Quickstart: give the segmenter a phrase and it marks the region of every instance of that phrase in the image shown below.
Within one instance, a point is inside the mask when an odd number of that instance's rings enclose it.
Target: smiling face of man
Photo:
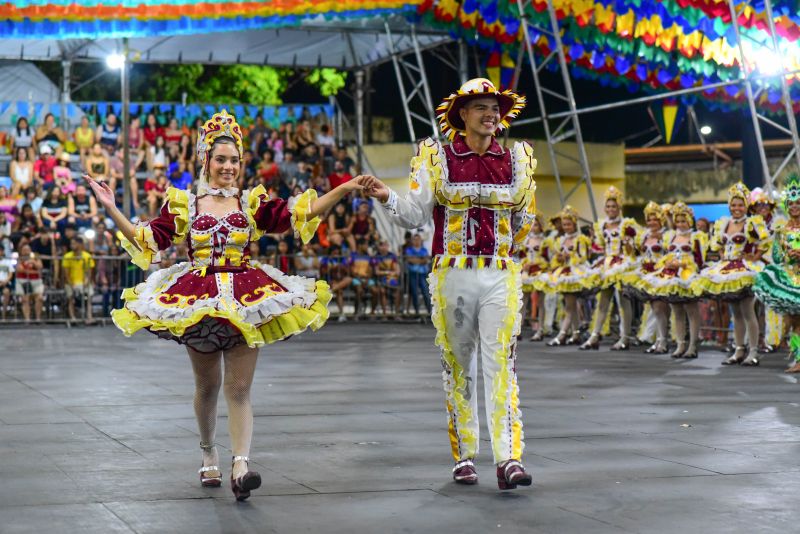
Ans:
[[[473,99],[466,103],[463,108],[459,110],[459,114],[465,124],[465,129],[468,135],[469,133],[481,136],[489,136],[494,135],[499,125],[501,119],[500,114],[500,107],[497,98],[492,96]]]

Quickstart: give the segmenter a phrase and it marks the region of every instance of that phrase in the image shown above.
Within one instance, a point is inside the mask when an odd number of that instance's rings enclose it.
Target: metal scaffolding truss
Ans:
[[[409,36],[412,44],[411,50],[405,53],[397,52],[394,45],[394,39],[388,22],[385,26],[387,41],[393,64],[409,133],[411,142],[414,142],[418,137],[415,132],[415,121],[424,125],[425,130],[430,131],[434,139],[439,137],[433,102],[415,26],[411,25]],[[424,109],[425,116],[410,108],[416,100],[419,105],[415,107]]]
[[[531,0],[523,0],[517,3],[523,35],[525,52],[531,68],[537,100],[541,115],[539,119],[543,125],[548,149],[562,207],[581,186],[585,186],[591,207],[593,220],[598,218],[595,204],[588,158],[583,141],[578,114],[557,18],[552,0],[548,0],[550,28],[543,28],[529,23],[525,14],[526,10],[531,4]],[[568,191],[564,191],[559,163],[559,159],[572,161],[580,165],[581,175],[578,182]],[[555,45],[553,50],[542,62],[537,62],[531,40],[531,30],[547,35]],[[557,68],[561,73],[562,86],[559,91],[542,87],[538,74],[553,61],[557,61]],[[558,144],[571,139],[577,146],[577,158],[558,150]],[[567,108],[564,111],[549,109],[545,102],[545,95],[552,97],[557,103],[554,107]],[[523,58],[520,53],[517,72],[520,68],[520,62]]]
[[[776,179],[793,159],[800,169],[800,140],[787,81],[785,75],[777,76],[781,87],[781,100],[785,107],[785,125],[758,112],[756,101],[768,85],[755,76],[748,61],[743,39],[750,39],[739,29],[739,15],[749,6],[749,1],[735,0],[728,0],[729,7],[737,42],[741,76],[745,89],[762,167],[764,187],[770,193],[774,191]],[[791,139],[792,147],[776,169],[774,173],[770,171],[763,141],[762,123],[775,129]],[[765,43],[753,42],[755,48],[765,49],[776,58],[783,58],[782,53],[778,45],[771,0],[762,0],[770,37]],[[786,69],[781,65],[781,71]]]

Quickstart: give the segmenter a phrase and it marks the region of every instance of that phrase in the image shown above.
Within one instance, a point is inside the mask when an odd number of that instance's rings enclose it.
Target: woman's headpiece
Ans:
[[[443,100],[436,110],[440,128],[444,136],[451,141],[455,138],[456,133],[465,134],[466,126],[459,113],[466,103],[473,99],[485,97],[496,97],[500,110],[500,120],[496,132],[500,131],[508,127],[510,123],[524,108],[526,104],[526,98],[509,90],[498,91],[492,82],[485,78],[475,78],[466,82],[456,91]]]
[[[787,208],[789,202],[795,202],[800,201],[800,175],[792,173],[787,178],[780,196],[781,200],[781,205],[784,212],[788,213]]]
[[[745,204],[745,207],[749,207],[750,203],[750,190],[742,182],[738,182],[729,188],[728,193],[728,205],[733,200],[737,198],[742,200]]]
[[[694,214],[692,208],[680,201],[674,204],[672,208],[673,220],[677,220],[678,217],[685,217],[690,227],[694,227]]]
[[[213,115],[202,127],[198,133],[197,152],[198,162],[204,174],[207,164],[209,155],[216,140],[222,137],[231,137],[235,142],[240,158],[243,158],[243,134],[241,128],[234,117],[225,110]]]
[[[645,219],[649,219],[651,216],[655,216],[660,222],[662,226],[666,225],[666,215],[662,207],[658,204],[652,201],[651,201],[645,206],[644,211]]]
[[[565,218],[570,219],[577,225],[578,218],[578,214],[576,210],[570,205],[565,205],[562,209],[560,213],[561,218]]]
[[[614,186],[610,186],[604,193],[604,202],[611,200],[613,200],[621,207],[623,203],[623,197],[622,193],[619,189]]]

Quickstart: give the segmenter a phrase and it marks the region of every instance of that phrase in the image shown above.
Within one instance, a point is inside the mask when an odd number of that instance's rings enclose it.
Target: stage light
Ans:
[[[705,125],[700,128],[700,133],[705,136],[711,134],[712,130],[711,126]]]
[[[116,53],[110,55],[106,57],[106,63],[109,68],[115,70],[119,70],[124,68],[125,62],[125,55]]]

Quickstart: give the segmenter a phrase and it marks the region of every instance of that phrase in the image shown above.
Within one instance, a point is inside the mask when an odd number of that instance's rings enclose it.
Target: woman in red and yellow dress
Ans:
[[[672,358],[696,358],[700,324],[699,302],[700,296],[693,288],[699,272],[703,268],[708,244],[706,233],[694,231],[694,213],[684,202],[676,202],[672,208],[674,230],[665,233],[663,243],[665,254],[652,272],[641,277],[637,284],[637,289],[646,294],[656,302],[669,303],[670,308],[675,317],[675,333],[678,343],[677,349],[672,353]],[[689,342],[687,347],[686,338],[686,324],[688,319],[689,329]],[[666,339],[662,345],[666,353]]]
[[[568,204],[561,212],[561,223],[563,234],[553,238],[552,247],[551,272],[549,276],[549,285],[552,290],[563,295],[564,301],[564,314],[558,335],[548,342],[547,346],[556,346],[577,344],[579,340],[579,322],[578,299],[592,295],[598,282],[598,275],[592,272],[588,261],[592,243],[589,238],[578,231],[578,213]]]
[[[540,212],[536,212],[533,221],[531,231],[525,243],[525,250],[521,251],[524,255],[521,263],[522,269],[522,281],[523,293],[528,295],[531,308],[531,320],[538,325],[530,341],[540,341],[549,333],[545,324],[545,298],[544,291],[548,284],[550,252],[550,241],[544,230],[543,219]]]
[[[733,310],[734,335],[736,347],[734,352],[723,364],[759,365],[758,349],[759,327],[754,306],[754,295],[752,290],[757,274],[765,268],[761,258],[769,245],[769,233],[761,215],[747,216],[750,192],[741,181],[728,190],[728,203],[731,216],[718,219],[715,223],[709,250],[718,254],[720,259],[704,269],[697,278],[694,288],[697,294],[703,294],[708,298],[717,298],[730,303]],[[749,348],[745,346],[745,336],[747,336]]]
[[[236,187],[241,170],[243,149],[241,129],[233,117],[223,110],[206,122],[199,136],[197,149],[201,172],[196,194],[171,187],[158,217],[146,223],[131,224],[115,205],[114,195],[107,185],[86,178],[103,206],[125,237],[122,244],[136,265],[144,269],[159,261],[159,252],[174,243],[188,242],[189,260],[152,273],[145,282],[123,292],[124,308],[112,312],[114,322],[127,336],[143,328],[156,335],[186,345],[195,375],[194,407],[198,423],[204,462],[199,475],[204,486],[220,486],[222,477],[215,444],[218,393],[222,386],[226,398],[233,460],[230,484],[237,500],[245,500],[260,483],[260,475],[247,467],[253,426],[250,393],[259,347],[312,328],[319,329],[328,318],[327,304],[331,297],[327,283],[287,274],[249,259],[249,243],[266,233],[281,233],[293,228],[305,242],[311,239],[319,223],[319,217],[350,191],[361,188],[354,179],[318,199],[313,189],[289,200],[270,199],[262,186],[240,192]]]
[[[646,276],[655,272],[659,261],[664,254],[664,234],[667,230],[667,220],[665,212],[659,204],[651,201],[644,208],[645,221],[647,228],[639,232],[635,238],[632,245],[637,257],[637,267],[620,277],[623,288],[623,294],[649,304],[655,319],[657,335],[656,343],[644,351],[647,353],[665,354],[667,350],[667,341],[669,321],[669,306],[665,301],[652,298],[649,293],[640,289],[640,281]]]

